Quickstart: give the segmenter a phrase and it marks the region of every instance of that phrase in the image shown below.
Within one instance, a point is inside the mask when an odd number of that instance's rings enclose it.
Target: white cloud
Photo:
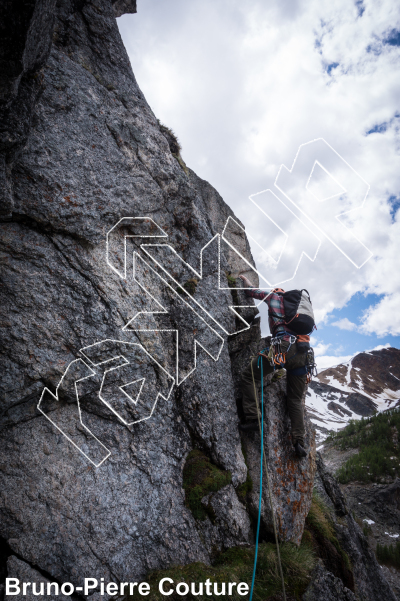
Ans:
[[[331,323],[332,326],[335,326],[342,330],[344,330],[353,331],[357,329],[357,325],[349,320],[348,318],[344,318],[337,321]]]
[[[330,367],[334,367],[338,365],[346,362],[350,360],[354,355],[350,355],[342,356],[338,357],[329,355],[323,355],[318,357],[316,361],[317,365],[318,372],[319,372]]]
[[[279,256],[279,245],[285,241],[266,239],[265,222],[247,197],[272,186],[281,163],[290,168],[300,144],[322,137],[372,186],[363,208],[351,214],[353,232],[374,253],[374,257],[358,270],[318,231],[309,226],[322,242],[314,263],[303,257],[295,278],[285,288],[307,288],[311,294],[317,322],[323,323],[334,309],[341,309],[356,292],[384,295],[380,302],[366,311],[362,319],[361,333],[400,334],[400,271],[397,266],[400,253],[400,217],[392,218],[388,198],[400,195],[400,172],[398,165],[400,143],[397,113],[400,94],[400,48],[382,43],[390,30],[400,27],[400,14],[392,0],[364,0],[362,17],[355,4],[346,0],[311,0],[306,3],[253,0],[243,3],[238,0],[175,0],[172,4],[159,0],[147,0],[139,5],[137,15],[127,15],[117,20],[138,82],[157,117],[175,130],[183,146],[183,157],[189,166],[218,190],[257,241],[271,242],[271,250]],[[380,133],[365,134],[380,124]]]
[[[319,342],[319,343],[313,345],[316,361],[318,372],[329,367],[333,367],[345,362],[352,358],[353,355],[339,355],[341,348],[332,349],[332,344],[330,343]],[[326,354],[329,349],[331,353],[336,351],[337,355],[330,354]]]
[[[318,371],[319,372],[330,367],[334,367],[340,364],[346,363],[354,357],[357,353],[350,355],[339,356],[329,355],[323,355],[325,354],[318,355],[315,352],[316,356],[316,360]],[[377,345],[375,348],[369,349],[363,352],[369,352],[375,350],[380,350],[392,347],[392,344],[386,343],[382,345]],[[329,347],[332,345],[326,345]],[[314,351],[315,349],[318,347],[314,347]]]
[[[331,343],[325,344],[321,342],[313,346],[314,352],[314,353],[316,357],[323,356],[326,352],[331,346]]]
[[[362,332],[367,334],[373,332],[377,333],[379,337],[388,334],[400,334],[400,321],[399,292],[392,294],[386,296],[377,304],[367,309],[362,319],[362,325],[360,329]]]
[[[384,345],[378,345],[372,349],[367,350],[366,352],[369,352],[377,350],[381,350],[386,348],[390,348],[393,346],[389,343],[385,343]]]

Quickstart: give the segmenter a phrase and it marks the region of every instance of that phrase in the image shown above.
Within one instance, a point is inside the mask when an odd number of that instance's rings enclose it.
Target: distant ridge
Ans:
[[[359,353],[347,362],[323,370],[310,385],[307,393],[306,402],[307,411],[319,434],[319,440],[323,439],[329,430],[337,430],[345,426],[350,419],[358,419],[400,405],[400,348],[387,348]]]

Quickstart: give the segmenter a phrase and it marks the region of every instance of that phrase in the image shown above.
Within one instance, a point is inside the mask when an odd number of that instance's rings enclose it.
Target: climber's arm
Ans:
[[[265,291],[255,288],[253,288],[251,282],[243,275],[239,275],[239,278],[241,278],[247,288],[244,289],[246,296],[261,300],[265,300],[270,294],[270,292]]]

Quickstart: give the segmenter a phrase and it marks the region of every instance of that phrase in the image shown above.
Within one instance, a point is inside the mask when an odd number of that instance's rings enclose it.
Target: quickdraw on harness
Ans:
[[[286,356],[293,344],[297,342],[297,337],[286,332],[284,332],[271,339],[270,346],[260,351],[258,356],[264,356],[275,370],[284,369],[292,375],[299,376],[307,375],[307,384],[309,384],[313,377],[317,376],[317,367],[314,358],[313,350],[311,347],[307,350],[306,365],[293,369],[288,369],[286,366]],[[285,335],[289,337],[289,344],[285,351],[282,349],[282,339]]]
[[[310,383],[313,377],[315,377],[318,375],[317,366],[314,359],[314,353],[312,349],[311,350],[311,354],[309,351],[307,354],[307,383]]]
[[[296,336],[288,334],[284,332],[271,339],[270,347],[267,348],[260,351],[259,355],[266,357],[270,364],[274,369],[282,369],[285,367],[286,359],[286,355],[289,351],[291,347],[296,341]],[[289,336],[289,345],[286,350],[283,350],[282,345],[282,340],[283,336]]]
[[[291,370],[286,368],[286,371],[292,375],[297,376],[308,375],[306,380],[307,384],[311,382],[313,377],[317,376],[318,372],[317,371],[317,367],[314,358],[314,353],[311,347],[307,352],[306,363],[304,366],[300,367]]]

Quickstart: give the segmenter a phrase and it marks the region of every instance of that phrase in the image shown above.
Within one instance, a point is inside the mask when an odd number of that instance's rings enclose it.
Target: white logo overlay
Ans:
[[[152,417],[160,400],[168,401],[174,386],[180,386],[196,369],[198,348],[217,362],[227,337],[250,328],[255,305],[221,303],[222,291],[243,289],[227,271],[227,264],[235,266],[234,272],[252,272],[262,288],[269,290],[294,278],[304,257],[314,263],[322,243],[327,240],[359,270],[373,254],[354,234],[346,222],[346,216],[364,205],[370,187],[339,154],[322,138],[300,146],[290,170],[282,164],[275,181],[274,187],[252,195],[249,199],[258,210],[263,227],[263,240],[247,235],[258,263],[264,266],[261,274],[246,257],[246,234],[243,226],[232,217],[228,217],[222,232],[211,238],[199,251],[199,256],[190,262],[198,264],[196,268],[183,259],[167,241],[169,235],[149,216],[122,217],[107,233],[105,261],[111,277],[132,287],[132,297],[141,300],[141,306],[120,330],[121,339],[105,339],[80,349],[81,358],[74,359],[67,367],[54,393],[44,387],[37,408],[95,468],[101,466],[112,453],[95,435],[90,420],[82,409],[81,401],[94,395],[100,405],[124,426],[131,427]],[[134,246],[129,254],[127,245],[130,238]],[[165,348],[172,349],[165,358]]]

